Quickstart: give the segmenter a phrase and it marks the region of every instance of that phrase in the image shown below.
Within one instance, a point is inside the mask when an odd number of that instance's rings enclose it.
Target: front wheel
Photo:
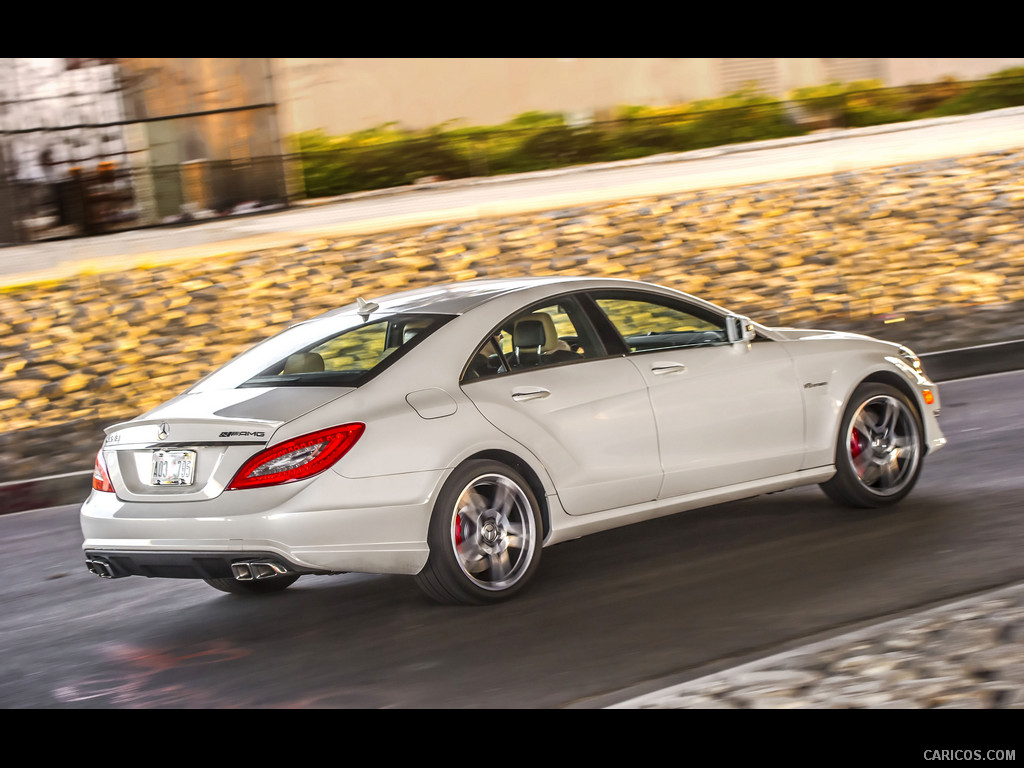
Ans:
[[[856,389],[847,406],[839,430],[835,460],[837,473],[820,487],[836,502],[852,507],[871,508],[894,504],[904,498],[914,486],[920,473],[923,454],[923,430],[917,410],[908,398],[895,388],[881,383],[865,383]]]
[[[418,585],[428,596],[442,603],[485,604],[508,599],[521,590],[538,567],[541,547],[541,527],[539,505],[529,485],[518,472],[499,462],[476,460],[464,464],[455,471],[443,487],[433,511],[428,534],[429,557],[423,570],[415,577]]]

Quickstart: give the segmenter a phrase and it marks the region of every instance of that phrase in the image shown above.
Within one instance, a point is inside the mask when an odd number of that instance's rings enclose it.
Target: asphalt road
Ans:
[[[540,572],[528,592],[508,604],[485,608],[440,607],[422,597],[408,578],[357,575],[303,579],[284,593],[254,600],[218,593],[200,582],[129,579],[105,581],[86,573],[75,507],[61,507],[0,517],[0,648],[0,708],[555,708],[606,705],[628,690],[676,681],[764,654],[793,642],[1022,579],[1024,448],[1018,436],[1024,425],[1024,372],[1014,372],[944,383],[942,425],[950,444],[927,461],[915,492],[897,508],[864,514],[834,506],[815,488],[792,491],[665,518],[545,549]]]

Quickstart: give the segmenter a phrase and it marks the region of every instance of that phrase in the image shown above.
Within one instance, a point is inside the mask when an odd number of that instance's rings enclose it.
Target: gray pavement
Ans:
[[[963,709],[1024,708],[1024,584],[1017,584],[813,641],[761,658],[753,659],[679,683],[660,682],[652,691],[617,693],[610,709],[795,709],[851,708],[884,709]]]
[[[359,233],[599,202],[700,188],[752,183],[1007,149],[1024,146],[1024,107],[976,115],[846,131],[829,131],[810,136],[510,177],[453,181],[316,201],[284,211],[174,227],[163,227],[91,238],[0,248],[0,285],[25,282],[82,268],[122,268],[131,264],[293,244],[312,237]],[[690,679],[659,681],[580,706],[624,709],[769,708],[1024,708],[1024,584],[1018,584],[781,650],[772,656],[740,660]]]

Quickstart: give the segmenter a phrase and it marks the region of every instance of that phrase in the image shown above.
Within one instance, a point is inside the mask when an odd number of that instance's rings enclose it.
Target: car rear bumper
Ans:
[[[307,482],[276,489],[228,491],[211,500],[199,502],[134,502],[121,500],[115,494],[93,491],[82,507],[80,516],[86,557],[110,563],[111,577],[137,575],[173,578],[230,578],[232,563],[268,560],[297,573],[332,573],[353,572],[414,574],[420,572],[429,554],[426,539],[434,499],[446,473],[440,470],[352,480],[330,472]],[[93,572],[104,576],[101,564]],[[383,501],[371,506],[370,499]]]
[[[112,579],[133,576],[188,579],[212,579],[235,578],[244,575],[243,580],[270,578],[288,573],[303,574],[323,574],[331,572],[310,569],[288,561],[275,553],[140,550],[136,551],[94,548],[85,550],[86,563],[89,570],[100,577]]]

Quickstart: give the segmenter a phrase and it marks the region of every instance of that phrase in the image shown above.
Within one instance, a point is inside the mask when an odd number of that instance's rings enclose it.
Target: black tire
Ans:
[[[457,468],[443,486],[434,508],[428,532],[429,557],[423,569],[415,578],[417,584],[431,599],[448,604],[488,604],[510,599],[524,588],[538,567],[541,553],[541,523],[539,503],[529,485],[520,474],[505,464],[487,460],[473,460]]]
[[[255,595],[271,594],[282,591],[290,586],[300,578],[300,574],[289,574],[267,579],[239,581],[233,578],[225,578],[203,579],[206,583],[218,590],[232,594]]]
[[[846,407],[837,438],[835,461],[837,474],[819,487],[836,503],[859,508],[876,508],[897,503],[909,494],[919,478],[924,453],[923,428],[918,410],[903,393],[891,386],[880,383],[864,383],[857,387]]]

